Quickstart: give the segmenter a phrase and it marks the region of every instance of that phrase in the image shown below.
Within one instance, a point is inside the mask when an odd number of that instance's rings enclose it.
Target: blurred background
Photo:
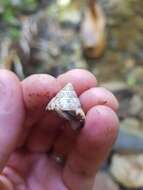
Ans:
[[[130,189],[143,190],[143,0],[77,0],[0,0],[0,68],[4,68],[12,70],[22,79],[33,73],[48,73],[57,76],[62,73],[73,68],[82,68],[87,69],[97,76],[100,84],[113,92],[120,102],[120,108],[118,113],[121,127],[117,141],[108,159],[103,165],[97,176],[96,190],[123,190]]]

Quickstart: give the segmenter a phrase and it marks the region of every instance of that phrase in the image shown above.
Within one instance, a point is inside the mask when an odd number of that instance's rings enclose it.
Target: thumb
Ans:
[[[20,82],[16,76],[11,72],[6,70],[0,70],[0,173],[1,173],[10,155],[14,150],[16,147],[19,136],[22,131],[22,126],[24,119],[24,106],[23,102],[21,86],[20,87]]]

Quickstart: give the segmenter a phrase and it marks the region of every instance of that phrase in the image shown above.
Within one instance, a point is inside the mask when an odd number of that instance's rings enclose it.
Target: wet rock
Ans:
[[[118,182],[124,187],[132,189],[135,188],[139,188],[143,187],[143,154],[121,155],[117,154],[113,156],[110,168],[110,171],[112,175],[115,179]]]
[[[103,172],[99,172],[96,177],[95,184],[93,190],[119,190],[119,187],[118,186],[107,173]]]

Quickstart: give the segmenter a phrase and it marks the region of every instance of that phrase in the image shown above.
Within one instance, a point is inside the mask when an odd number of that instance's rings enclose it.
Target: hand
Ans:
[[[91,190],[93,186],[95,175],[102,162],[107,156],[116,138],[118,129],[118,119],[115,113],[118,107],[118,103],[115,97],[110,92],[105,89],[100,87],[96,87],[96,78],[90,73],[88,71],[76,69],[68,72],[56,78],[46,74],[32,75],[21,82],[18,79],[14,74],[9,71],[4,70],[0,70],[0,155],[0,169],[1,173],[0,178],[0,189],[3,190]],[[68,82],[71,82],[80,98],[81,103],[86,115],[85,125],[79,133],[72,130],[65,121],[52,112],[45,112],[45,108],[50,99]],[[62,155],[66,161],[64,166],[58,163],[56,155]],[[52,146],[54,152],[50,152]]]

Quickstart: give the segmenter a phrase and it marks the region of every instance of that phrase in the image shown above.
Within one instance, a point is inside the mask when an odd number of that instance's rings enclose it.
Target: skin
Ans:
[[[94,76],[90,73],[88,71],[76,69],[77,70],[72,70],[58,77],[57,79],[47,74],[33,75],[20,82],[19,80],[12,72],[4,70],[0,70],[0,145],[0,189],[3,190],[85,190],[92,189],[96,173],[101,164],[107,157],[116,138],[118,129],[118,119],[116,115],[116,111],[118,108],[118,103],[115,97],[110,92],[103,88],[97,87],[97,82]],[[52,112],[45,112],[45,108],[47,104],[65,84],[69,82],[72,83],[80,99],[83,108],[86,114],[86,120],[83,129],[78,132],[73,131],[70,127],[69,124]],[[65,165],[61,165],[55,161],[55,155],[64,155],[65,160]],[[50,151],[52,147],[52,152]]]

